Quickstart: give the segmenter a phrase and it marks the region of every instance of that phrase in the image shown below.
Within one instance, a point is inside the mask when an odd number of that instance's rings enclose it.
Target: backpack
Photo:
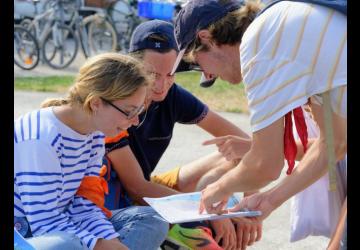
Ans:
[[[123,208],[134,205],[132,200],[127,193],[125,189],[118,178],[116,171],[112,168],[111,162],[109,158],[105,155],[103,158],[103,165],[105,165],[107,170],[105,178],[108,184],[108,188],[109,192],[105,197],[105,207],[110,210],[114,210]]]

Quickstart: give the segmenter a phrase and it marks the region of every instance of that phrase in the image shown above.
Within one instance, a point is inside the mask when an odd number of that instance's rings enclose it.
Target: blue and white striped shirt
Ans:
[[[98,238],[111,239],[119,236],[100,208],[90,201],[82,197],[75,195],[84,176],[98,176],[102,163],[102,158],[104,154],[104,135],[100,132],[96,132],[86,135],[82,135],[76,132],[56,118],[51,107],[29,112],[16,120],[14,126],[14,215],[18,217],[26,217],[29,222],[33,236],[37,236],[56,231],[64,231],[76,234],[89,249],[93,249]]]

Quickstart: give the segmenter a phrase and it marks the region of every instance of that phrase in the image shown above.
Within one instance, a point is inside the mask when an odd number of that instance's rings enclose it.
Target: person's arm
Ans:
[[[278,178],[284,165],[284,144],[283,146],[284,125],[283,118],[280,118],[269,126],[254,133],[251,148],[244,156],[238,165],[224,175],[217,181],[207,186],[202,192],[201,210],[206,209],[208,213],[218,213],[222,211],[222,207],[226,202],[228,197],[234,192],[246,192],[260,189]],[[213,208],[213,203],[222,202],[217,206]]]
[[[274,206],[278,207],[289,198],[295,194],[301,191],[316,181],[328,171],[327,164],[328,159],[327,154],[327,148],[324,130],[325,132],[323,113],[323,107],[319,105],[313,104],[311,105],[314,118],[320,129],[320,137],[315,140],[310,148],[298,165],[293,173],[285,178],[277,185],[269,191],[269,200]],[[347,149],[347,137],[346,120],[335,113],[332,113],[333,119],[333,127],[334,145],[336,161],[343,159]]]
[[[298,161],[300,161],[304,155],[305,153],[303,149],[303,146],[300,140],[296,140],[297,152],[295,160]],[[308,150],[314,142],[315,140],[313,137],[312,139],[308,139],[307,148]]]
[[[154,183],[145,179],[141,168],[129,145],[124,147],[116,149],[112,151],[107,154],[120,180],[131,197],[133,199],[137,202],[141,204],[147,204],[143,199],[143,197],[162,197],[170,195],[177,194],[178,192],[172,189],[167,187],[160,184]]]
[[[209,109],[208,113],[207,114],[197,125],[212,135],[216,137],[224,136],[229,135],[233,135],[241,137],[241,138],[249,140],[251,138],[248,134],[232,123],[211,110]]]
[[[326,173],[327,169],[327,163],[326,144],[323,139],[319,138],[313,144],[308,153],[304,156],[302,160],[294,170],[292,174],[283,179],[280,183],[273,188],[268,191],[269,197],[270,202],[276,207],[278,207],[289,198],[301,191],[313,183]]]
[[[313,183],[326,173],[327,169],[326,147],[325,141],[318,138],[314,142],[292,173],[284,178],[275,186],[264,192],[257,193],[253,195],[246,197],[235,207],[230,211],[237,211],[244,208],[252,210],[260,210],[263,214],[259,217],[257,217],[258,220],[262,220],[268,217],[273,211],[284,203],[288,199],[295,194],[301,191]]]
[[[344,235],[344,231],[346,227],[347,213],[347,198],[345,198],[345,200],[343,203],[340,213],[339,219],[337,225],[329,243],[327,247],[327,250],[336,250],[340,249],[342,239]],[[345,231],[345,236],[347,232],[348,231]],[[346,244],[346,242],[343,243]]]
[[[196,124],[203,129],[212,135],[216,137],[228,135],[233,135],[238,136],[245,139],[250,139],[250,136],[232,123],[211,110],[207,106],[191,93],[180,86],[174,84],[174,87],[169,95],[173,96],[171,106],[172,110],[175,115],[176,122],[188,124]]]
[[[207,115],[197,125],[202,128],[209,133],[215,136],[215,138],[203,142],[203,145],[207,145],[216,144],[218,150],[228,161],[237,160],[242,158],[246,152],[248,152],[251,146],[251,140],[250,136],[243,131],[238,127],[214,112],[209,110]]]
[[[227,161],[239,161],[243,157],[246,152],[248,152],[251,147],[251,139],[245,139],[241,137],[232,135],[225,135],[227,136],[223,136],[212,138],[214,139],[207,140],[203,142],[203,145],[210,145],[214,144],[217,146],[218,150]]]
[[[274,210],[295,194],[301,191],[316,181],[328,171],[327,164],[327,147],[323,132],[324,128],[322,112],[322,108],[318,105],[312,105],[312,108],[316,122],[319,124],[320,130],[320,137],[314,141],[308,151],[291,174],[285,178],[275,186],[265,192],[256,194],[245,198],[241,202],[233,211],[243,208],[256,209],[262,211],[262,216],[258,219],[265,219]],[[346,152],[347,139],[346,128],[346,119],[342,118],[334,113],[333,114],[333,123],[334,143],[336,158],[337,161],[341,160],[344,156]]]

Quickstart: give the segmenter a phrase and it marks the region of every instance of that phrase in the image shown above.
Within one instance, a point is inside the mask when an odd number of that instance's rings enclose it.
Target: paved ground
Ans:
[[[289,243],[290,233],[290,225],[289,220],[290,202],[286,202],[264,222],[263,231],[263,239],[248,249],[259,250],[283,250],[287,249],[302,250],[317,250],[326,249],[328,239],[324,237],[308,237],[307,239],[294,243]],[[196,126],[176,124],[174,132],[173,139],[158,166],[157,171],[161,172],[175,166],[184,164],[214,151],[216,147],[210,146],[205,147],[200,144],[205,140],[211,137]],[[28,111],[38,108],[41,102],[46,98],[59,96],[61,94],[51,93],[27,92],[15,91],[14,96],[15,100],[14,113],[15,118]],[[229,113],[220,113],[225,117],[247,131],[249,131],[249,121],[247,116],[239,114]],[[39,72],[43,76],[43,72]],[[285,175],[283,172],[282,177]]]

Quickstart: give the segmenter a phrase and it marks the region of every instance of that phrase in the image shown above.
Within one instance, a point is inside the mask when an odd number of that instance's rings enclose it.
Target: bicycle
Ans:
[[[36,15],[32,21],[27,24],[28,30],[34,34],[38,42],[41,53],[41,59],[52,68],[59,69],[65,68],[72,63],[76,56],[78,49],[78,41],[75,37],[73,30],[65,24],[64,19],[65,15],[64,4],[74,2],[70,0],[67,1],[63,0],[51,0],[49,3],[50,7],[43,13]],[[33,0],[34,4],[39,0]]]
[[[19,25],[14,25],[14,61],[15,65],[16,65],[22,69],[27,70],[31,70],[35,68],[38,64],[40,59],[40,52],[38,44],[35,37],[26,29]]]
[[[98,12],[96,16],[92,17],[92,21],[94,21],[100,24],[103,24],[102,26],[98,25],[98,29],[96,30],[99,34],[103,28],[102,33],[106,33],[104,24],[106,24],[107,29],[112,35],[115,34],[116,40],[114,38],[112,45],[114,45],[111,50],[121,51],[125,53],[128,51],[129,47],[130,38],[133,31],[142,21],[147,20],[137,16],[137,0],[122,0],[110,1],[101,5],[99,1],[93,1],[87,0],[83,9],[88,9],[90,8],[94,9]],[[88,33],[90,43],[95,44],[101,43],[101,40],[99,41],[100,36],[97,36],[93,29],[89,28]]]
[[[77,36],[73,38],[78,40],[84,56],[86,58],[90,57],[92,53],[91,53],[88,40],[87,28],[85,22],[84,24],[84,19],[82,15],[79,14],[81,4],[76,4],[72,6],[71,5],[70,11],[71,15],[70,20],[68,27],[72,29]]]
[[[99,11],[98,13],[88,16],[83,19],[83,25],[86,26],[88,39],[90,56],[105,52],[112,51],[117,51],[117,44],[118,44],[116,31],[105,12]]]
[[[137,4],[138,4],[137,0],[119,0],[106,9],[107,13],[110,18],[110,20],[115,28],[117,33],[118,41],[118,50],[127,53],[129,49],[129,46],[132,33],[137,26],[144,21],[148,20],[138,16],[137,13]]]
[[[87,31],[87,35],[90,55],[95,55],[103,52],[112,51],[117,51],[117,46],[118,42],[117,37],[117,33],[109,16],[104,8],[95,1],[85,1],[85,5],[79,9],[82,11],[89,11],[95,13],[84,18],[82,24]]]

